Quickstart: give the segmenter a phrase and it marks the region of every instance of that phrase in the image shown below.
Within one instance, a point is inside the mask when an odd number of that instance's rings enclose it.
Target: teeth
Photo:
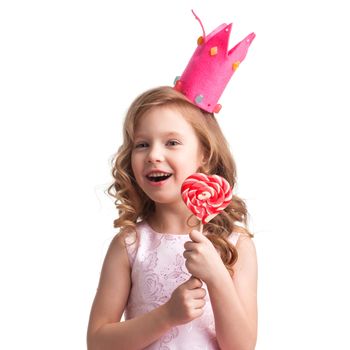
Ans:
[[[167,173],[163,173],[159,172],[157,173],[152,173],[147,176],[152,177],[157,177],[170,175],[172,174]]]

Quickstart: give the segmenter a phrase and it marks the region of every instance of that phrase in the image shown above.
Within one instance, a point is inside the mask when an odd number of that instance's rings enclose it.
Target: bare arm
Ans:
[[[167,321],[166,309],[164,305],[148,313],[134,319],[120,322],[123,313],[126,306],[131,285],[130,270],[130,266],[124,240],[124,236],[117,235],[112,241],[107,252],[103,265],[100,277],[99,285],[91,309],[87,335],[87,342],[88,350],[109,350],[126,349],[130,350],[143,348],[155,341],[172,327]]]
[[[92,335],[90,343],[88,347],[89,350],[116,350],[120,349],[131,350],[138,350],[146,347],[158,339],[172,327],[167,320],[165,306],[163,305],[148,313],[127,321],[108,324],[106,324],[101,327]]]
[[[235,274],[232,279],[226,268],[217,273],[217,278],[208,286],[208,290],[214,314],[217,340],[222,350],[251,350],[255,349],[257,334],[257,264],[255,247],[250,237],[241,237],[237,246],[239,256],[235,267]]]

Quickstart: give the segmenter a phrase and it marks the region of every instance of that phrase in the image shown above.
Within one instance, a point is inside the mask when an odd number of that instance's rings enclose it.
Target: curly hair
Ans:
[[[152,108],[159,106],[170,106],[178,110],[193,127],[202,147],[206,160],[205,165],[200,167],[198,171],[209,175],[216,174],[223,177],[234,187],[236,183],[236,166],[228,144],[213,113],[206,112],[198,108],[188,101],[186,97],[169,86],[161,86],[147,91],[137,97],[130,106],[125,117],[123,129],[123,143],[112,159],[112,175],[114,180],[107,190],[108,194],[115,199],[114,203],[118,211],[118,218],[114,220],[114,228],[120,228],[120,232],[136,231],[136,223],[143,220],[147,220],[155,210],[155,204],[142,190],[137,184],[131,165],[131,155],[133,147],[135,130],[138,122],[143,115]],[[239,257],[234,245],[229,242],[228,237],[233,232],[239,232],[254,237],[248,228],[248,212],[245,202],[234,194],[231,203],[218,215],[208,223],[204,225],[203,230],[207,232],[207,237],[212,243],[220,254],[221,259],[232,277],[234,273],[233,266]],[[187,220],[188,226],[193,214]]]

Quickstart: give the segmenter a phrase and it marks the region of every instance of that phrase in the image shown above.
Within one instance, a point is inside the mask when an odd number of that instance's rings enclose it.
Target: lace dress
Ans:
[[[142,314],[149,312],[163,304],[169,300],[173,291],[181,284],[188,280],[191,275],[187,270],[183,255],[185,242],[190,240],[188,234],[164,234],[156,232],[144,221],[137,224],[137,234],[140,241],[136,242],[135,236],[130,235],[125,238],[129,260],[132,268],[131,276],[132,284],[125,312],[125,320],[131,319]],[[220,349],[216,340],[214,318],[206,284],[204,282],[202,288],[206,289],[206,304],[202,316],[188,323],[174,327],[153,343],[144,349],[150,350],[159,349],[163,350],[184,349],[199,350]],[[239,237],[239,233],[232,233],[228,239],[235,245]]]

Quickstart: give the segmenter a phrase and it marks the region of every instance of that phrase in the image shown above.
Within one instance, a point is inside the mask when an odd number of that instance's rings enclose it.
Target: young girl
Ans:
[[[227,143],[213,113],[206,112],[192,104],[183,94],[170,87],[160,87],[145,92],[132,103],[126,116],[123,135],[125,141],[116,154],[113,170],[114,183],[108,188],[108,193],[117,199],[116,204],[119,214],[113,226],[121,229],[110,244],[102,269],[98,289],[92,306],[87,335],[88,350],[147,349],[224,349],[251,350],[255,348],[257,333],[257,262],[253,236],[247,228],[247,210],[244,201],[234,195],[231,203],[223,212],[204,225],[203,234],[199,232],[199,220],[193,216],[181,198],[181,185],[188,176],[198,172],[223,176],[233,188],[236,182],[236,167]],[[124,312],[125,321],[120,322]]]

